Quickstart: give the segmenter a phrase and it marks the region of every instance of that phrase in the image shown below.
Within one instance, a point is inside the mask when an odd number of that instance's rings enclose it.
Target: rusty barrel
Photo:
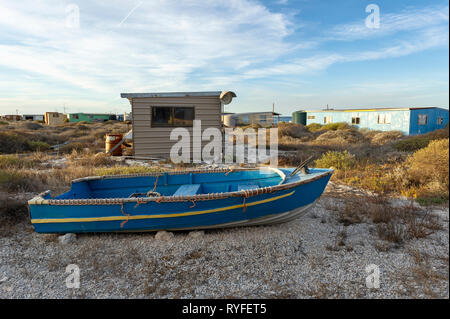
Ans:
[[[112,148],[113,150],[114,146],[118,144],[123,138],[123,134],[107,134],[106,137],[106,142],[105,147],[107,154]],[[122,146],[120,145],[110,154],[113,156],[121,156],[122,154]]]

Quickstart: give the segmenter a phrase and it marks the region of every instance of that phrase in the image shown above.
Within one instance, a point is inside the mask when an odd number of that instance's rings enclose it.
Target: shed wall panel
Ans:
[[[166,98],[157,97],[153,98],[133,98],[132,103],[133,131],[133,141],[134,153],[137,156],[169,158],[171,148],[178,140],[170,140],[170,134],[175,127],[151,127],[151,110],[152,106],[183,106],[195,108],[195,120],[201,120],[202,130],[210,127],[221,128],[221,104],[218,97],[200,97]],[[193,131],[193,127],[186,127],[190,134],[192,145]],[[201,141],[202,147],[210,141]],[[201,149],[194,149],[193,151],[201,151]],[[197,133],[195,137],[201,137]]]

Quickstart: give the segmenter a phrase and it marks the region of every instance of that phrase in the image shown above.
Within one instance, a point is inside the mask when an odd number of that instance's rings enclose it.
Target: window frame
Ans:
[[[383,114],[378,114],[377,120],[377,124],[391,124],[392,122],[392,117],[390,113],[381,113]]]
[[[426,114],[418,114],[418,118],[417,116],[418,119],[417,124],[420,125],[427,125],[428,123],[428,115]],[[421,119],[425,118],[423,119],[425,119],[424,123],[421,123]]]
[[[444,119],[443,117],[439,116],[437,118],[437,123],[436,121],[437,125],[443,125]]]
[[[356,116],[352,117],[352,125],[360,125],[361,118],[359,116]]]
[[[151,105],[150,108],[150,127],[153,128],[159,128],[163,127],[167,128],[186,127],[193,127],[193,122],[196,118],[196,114],[195,105]],[[174,114],[174,109],[177,108],[188,108],[193,110],[193,115],[192,124],[190,125],[176,125],[172,123],[156,124],[155,126],[153,119],[153,109],[155,108],[167,108],[171,109],[170,114],[172,120],[173,122]]]

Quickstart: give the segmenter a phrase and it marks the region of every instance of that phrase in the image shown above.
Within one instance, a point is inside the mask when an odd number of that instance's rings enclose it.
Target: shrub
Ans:
[[[316,123],[312,123],[306,126],[306,128],[311,132],[315,132],[320,130],[322,126],[321,124]]]
[[[396,150],[400,151],[409,152],[413,152],[423,148],[427,147],[429,143],[433,140],[444,139],[449,139],[449,129],[447,126],[446,128],[437,130],[421,135],[408,137],[408,138],[399,141],[393,145]]]
[[[28,144],[31,150],[36,151],[45,151],[50,149],[50,145],[47,143],[40,141],[28,141]]]
[[[8,125],[9,123],[4,121],[0,121],[0,125]]]
[[[406,152],[413,152],[423,148],[427,147],[430,141],[430,139],[426,137],[420,136],[416,136],[414,137],[413,137],[398,141],[393,146],[396,150]]]
[[[316,138],[316,141],[321,144],[333,144],[338,145],[349,144],[353,144],[357,143],[364,142],[364,136],[359,132],[355,130],[350,130],[338,130],[337,131],[333,130],[328,131],[322,134]]]
[[[0,132],[0,153],[14,153],[26,151],[29,151],[30,149],[28,142],[28,140],[25,136],[16,134],[17,133],[4,132]]]
[[[72,166],[98,167],[103,166],[111,166],[116,163],[110,156],[104,153],[99,153],[95,154],[91,153],[87,153],[81,154],[75,150],[71,154],[66,156]]]
[[[84,149],[84,145],[82,143],[74,142],[75,143],[70,143],[62,146],[60,149],[61,152],[66,153],[70,153],[74,151],[80,152],[81,151]]]
[[[404,242],[407,238],[407,231],[403,225],[397,222],[389,221],[391,222],[385,223],[387,224],[381,223],[377,224],[377,230],[379,238],[399,245],[404,243]]]
[[[385,132],[378,132],[371,137],[371,141],[372,143],[381,145],[401,138],[405,136],[404,135],[403,133],[399,131],[389,131]]]
[[[303,125],[302,124],[288,123],[280,122],[282,123],[278,123],[278,127],[277,125],[279,137],[288,136],[295,138],[299,138],[304,136],[306,132],[307,135],[309,133],[308,132],[307,128]]]
[[[333,167],[341,170],[350,169],[356,166],[356,161],[354,155],[351,154],[346,150],[342,152],[330,151],[324,154],[323,154],[321,158],[315,161],[315,166],[318,167],[325,167],[323,168]]]
[[[27,192],[40,190],[41,186],[41,182],[35,178],[28,176],[25,171],[21,170],[13,169],[7,170],[0,170],[0,189],[3,189],[7,191],[14,192],[18,192],[23,191]]]
[[[41,129],[44,127],[38,123],[34,122],[30,122],[26,121],[28,122],[21,122],[20,125],[24,128],[30,130],[36,130]]]
[[[31,161],[27,159],[18,157],[17,155],[0,155],[0,169],[22,168],[29,168],[33,167],[33,161]]]
[[[407,167],[407,178],[412,186],[416,188],[416,197],[442,197],[448,199],[449,195],[449,138],[430,142],[428,146],[415,152],[412,156],[409,157],[406,163]]]
[[[127,167],[119,166],[114,166],[116,167],[102,168],[98,168],[95,170],[95,174],[99,176],[112,175],[134,174],[146,173],[157,172],[162,171],[162,169],[158,167],[154,167],[134,166]]]
[[[337,123],[331,123],[323,125],[320,130],[330,131],[330,130],[334,131],[338,130],[351,129],[352,127],[346,122],[339,122]]]

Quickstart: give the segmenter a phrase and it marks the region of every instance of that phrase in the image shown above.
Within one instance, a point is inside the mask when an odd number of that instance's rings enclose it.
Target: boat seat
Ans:
[[[259,188],[259,186],[255,184],[239,184],[237,188],[237,191],[248,190]]]
[[[180,186],[173,195],[176,196],[191,196],[196,194],[199,192],[201,185],[202,184],[186,184]]]

